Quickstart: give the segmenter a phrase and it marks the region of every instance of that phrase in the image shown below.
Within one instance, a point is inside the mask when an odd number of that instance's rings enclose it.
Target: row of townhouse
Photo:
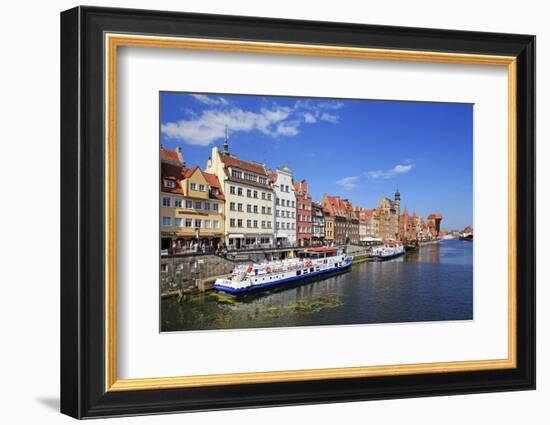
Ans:
[[[256,247],[306,246],[328,244],[360,244],[376,239],[388,240],[408,238],[413,235],[413,226],[417,236],[432,235],[439,231],[440,215],[432,214],[424,225],[400,214],[400,194],[397,190],[393,201],[383,196],[375,209],[366,209],[353,206],[350,200],[325,194],[321,202],[314,202],[311,197],[307,180],[295,181],[290,167],[282,166],[273,171],[267,169],[264,164],[242,160],[229,153],[227,138],[222,151],[217,147],[213,147],[204,171],[197,166],[190,168],[186,166],[181,147],[173,151],[161,147],[161,246],[163,250],[170,249],[174,252],[191,248],[214,249],[238,249]]]

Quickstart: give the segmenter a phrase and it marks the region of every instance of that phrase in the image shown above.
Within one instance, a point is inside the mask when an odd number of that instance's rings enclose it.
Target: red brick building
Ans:
[[[308,184],[306,180],[302,180],[299,182],[294,184],[296,199],[296,215],[297,243],[301,246],[307,246],[311,244],[312,238],[312,201],[308,191]]]

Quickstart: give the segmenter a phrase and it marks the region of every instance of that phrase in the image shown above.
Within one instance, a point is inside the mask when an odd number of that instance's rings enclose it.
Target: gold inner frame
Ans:
[[[278,382],[416,374],[421,373],[441,373],[516,368],[516,252],[516,86],[516,57],[383,49],[297,44],[150,36],[107,33],[105,37],[105,173],[105,387],[105,391],[123,391]],[[221,374],[129,379],[118,379],[116,371],[117,354],[116,295],[116,231],[116,162],[116,149],[117,49],[122,46],[239,52],[270,54],[315,56],[419,62],[505,66],[508,73],[508,357],[504,359],[463,361],[371,366]]]

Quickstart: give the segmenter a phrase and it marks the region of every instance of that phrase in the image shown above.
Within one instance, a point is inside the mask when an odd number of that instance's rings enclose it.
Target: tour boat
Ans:
[[[301,252],[299,258],[288,259],[268,262],[260,264],[239,265],[234,269],[230,278],[218,278],[215,282],[213,288],[218,291],[231,295],[236,295],[261,290],[265,290],[280,287],[308,279],[313,277],[335,273],[345,270],[351,266],[353,257],[345,254],[341,248],[331,247],[308,248]]]
[[[379,260],[387,260],[398,257],[405,254],[405,249],[402,243],[398,241],[389,241],[379,246],[373,247],[370,257]]]

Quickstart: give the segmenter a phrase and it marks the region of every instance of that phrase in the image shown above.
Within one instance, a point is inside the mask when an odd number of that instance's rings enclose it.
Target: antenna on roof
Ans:
[[[228,129],[226,124],[225,131],[225,137],[223,146],[223,150],[224,154],[229,154],[228,136]]]

